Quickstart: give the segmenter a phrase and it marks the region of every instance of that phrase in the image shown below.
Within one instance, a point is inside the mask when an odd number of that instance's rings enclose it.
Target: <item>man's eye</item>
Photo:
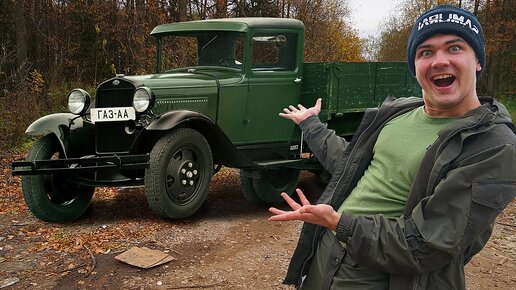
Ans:
[[[455,45],[450,47],[450,51],[455,52],[456,52],[460,51],[460,47]]]
[[[422,51],[421,54],[422,57],[427,57],[433,54],[432,53],[432,52],[428,50],[424,50],[426,51]]]

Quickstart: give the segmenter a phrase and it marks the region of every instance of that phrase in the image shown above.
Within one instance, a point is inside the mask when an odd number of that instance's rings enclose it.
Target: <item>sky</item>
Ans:
[[[382,22],[391,14],[395,12],[396,5],[399,5],[400,1],[398,0],[348,0],[349,6],[351,10],[351,18],[354,24],[354,26],[358,31],[360,37],[366,37],[369,35],[379,35],[379,28]]]

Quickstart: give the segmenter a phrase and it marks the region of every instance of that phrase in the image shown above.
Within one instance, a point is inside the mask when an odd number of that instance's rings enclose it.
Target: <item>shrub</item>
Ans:
[[[45,91],[43,84],[45,83],[43,77],[37,71],[33,71],[30,75],[29,89],[16,91],[0,98],[0,137],[0,151],[17,151],[26,149],[33,138],[24,133],[27,127],[33,122],[39,118],[52,113],[67,111],[66,98],[71,89],[82,86],[75,83],[69,83],[60,85]],[[95,89],[90,87],[83,88],[91,94]]]

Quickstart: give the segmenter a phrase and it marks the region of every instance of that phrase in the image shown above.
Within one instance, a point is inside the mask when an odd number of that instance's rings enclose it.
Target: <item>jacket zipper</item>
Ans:
[[[303,273],[305,268],[308,261],[314,257],[315,251],[315,246],[318,235],[317,232],[320,226],[318,224],[315,229],[315,234],[312,240],[311,250],[310,254],[307,259],[303,262],[303,265],[301,269],[301,273]],[[300,284],[301,286],[303,283],[302,276],[300,277],[302,281]]]

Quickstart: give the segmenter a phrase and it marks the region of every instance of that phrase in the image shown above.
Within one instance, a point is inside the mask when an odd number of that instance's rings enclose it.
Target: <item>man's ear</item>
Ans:
[[[482,70],[482,66],[481,66],[479,61],[478,60],[477,58],[476,61],[477,59],[476,70],[478,72]]]

